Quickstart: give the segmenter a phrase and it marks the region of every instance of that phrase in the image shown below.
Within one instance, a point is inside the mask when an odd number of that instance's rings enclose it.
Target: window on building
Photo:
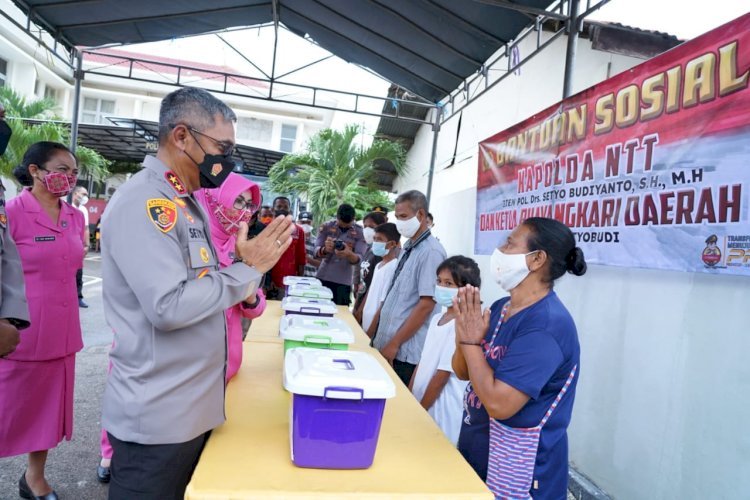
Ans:
[[[247,117],[240,117],[237,122],[236,135],[238,140],[246,140],[263,143],[270,143],[273,126],[273,121]]]
[[[0,59],[0,87],[5,86],[7,78],[7,68],[8,64],[6,60],[2,59]]]
[[[99,124],[108,124],[107,116],[113,116],[115,109],[115,101],[85,97],[83,103],[83,108],[81,114],[81,122]]]
[[[295,145],[297,133],[297,125],[282,124],[281,136],[279,150],[283,152],[293,152]]]
[[[58,102],[58,89],[55,88],[48,85],[46,85],[44,91],[44,98],[53,101],[56,105]]]

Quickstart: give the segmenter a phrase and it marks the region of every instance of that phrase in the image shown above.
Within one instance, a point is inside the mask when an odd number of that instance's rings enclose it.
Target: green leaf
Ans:
[[[30,119],[46,119],[53,116],[52,109],[55,105],[53,101],[45,99],[40,99],[29,101],[9,87],[0,87],[0,99],[6,110],[6,120],[12,131],[8,147],[5,153],[0,159],[0,175],[13,179],[12,170],[21,163],[26,150],[34,143],[42,141],[52,141],[70,145],[70,129],[64,124],[50,121],[33,124],[23,121]],[[108,168],[111,162],[93,150],[79,145],[76,149],[76,155],[82,175],[90,174],[95,180],[102,180],[110,175]]]
[[[360,217],[373,206],[390,204],[387,193],[375,187],[373,181],[375,174],[375,161],[386,160],[392,163],[398,175],[403,175],[406,171],[405,160],[405,150],[400,144],[389,141],[375,140],[369,148],[362,148],[355,142],[361,131],[357,125],[347,125],[343,131],[325,129],[309,139],[304,152],[287,155],[269,171],[269,184],[272,191],[289,195],[296,195],[306,200],[317,224],[334,216],[339,205],[343,203],[348,203],[354,206]]]

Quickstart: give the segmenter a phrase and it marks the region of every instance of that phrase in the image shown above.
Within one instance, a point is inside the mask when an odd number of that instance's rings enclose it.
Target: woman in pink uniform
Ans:
[[[75,186],[78,170],[76,158],[65,145],[52,142],[38,142],[29,148],[14,174],[22,185],[27,186],[18,196],[7,203],[7,212],[12,236],[17,244],[23,267],[31,324],[22,334],[20,343],[15,351],[0,362],[0,458],[28,453],[28,468],[18,481],[20,497],[53,500],[58,497],[45,479],[45,467],[48,450],[55,447],[63,438],[70,440],[72,435],[75,355],[83,347],[76,288],[75,273],[82,265],[84,254],[84,220],[81,212],[61,199]]]

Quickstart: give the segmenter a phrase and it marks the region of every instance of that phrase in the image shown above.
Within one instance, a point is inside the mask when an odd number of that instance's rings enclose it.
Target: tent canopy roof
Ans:
[[[244,26],[252,26],[277,20],[299,36],[308,36],[325,49],[344,60],[370,68],[386,79],[432,102],[437,102],[459,86],[505,43],[515,38],[533,19],[532,15],[501,7],[502,2],[437,0],[272,0],[173,0],[167,3],[145,0],[14,0],[15,4],[35,22],[46,29],[67,47],[150,42]],[[552,4],[552,0],[515,0],[504,3],[534,9],[543,9]]]

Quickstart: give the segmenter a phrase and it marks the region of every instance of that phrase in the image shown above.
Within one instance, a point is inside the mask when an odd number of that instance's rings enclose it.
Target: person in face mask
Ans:
[[[102,401],[102,423],[113,449],[109,495],[110,499],[151,498],[181,498],[210,431],[225,421],[224,411],[227,329],[225,310],[245,303],[254,305],[261,280],[291,244],[292,220],[288,217],[277,217],[253,239],[248,239],[247,213],[249,197],[221,196],[221,187],[235,166],[233,158],[235,113],[224,103],[203,89],[185,87],[170,93],[162,100],[159,116],[159,145],[155,156],[146,156],[141,169],[111,197],[102,221],[102,285],[105,316],[115,335],[110,355],[111,367]],[[215,248],[211,240],[215,216],[229,236],[237,230],[234,247]],[[193,193],[202,188],[208,189],[222,209],[209,215]]]
[[[216,251],[220,268],[231,266],[235,258],[235,249],[237,236],[241,223],[249,224],[253,216],[258,210],[260,203],[260,190],[257,184],[238,174],[232,172],[219,189],[201,189],[195,193],[195,197],[210,216],[211,240]],[[225,310],[227,329],[227,359],[226,378],[227,382],[236,374],[242,361],[242,318],[255,319],[265,311],[266,301],[262,290],[258,289],[253,296]]]
[[[82,212],[84,219],[85,228],[83,238],[84,250],[87,254],[90,239],[89,218],[88,209],[85,207],[89,200],[86,188],[82,186],[76,186],[72,193],[72,205]],[[83,299],[83,269],[79,269],[76,274],[76,280],[78,295],[78,303],[80,308],[88,308],[88,306]]]
[[[374,346],[390,362],[405,385],[409,384],[415,368],[419,362],[430,319],[439,311],[434,300],[434,289],[435,274],[438,267],[446,258],[446,252],[438,240],[432,236],[428,226],[426,197],[420,191],[409,191],[397,196],[394,210],[397,228],[402,237],[408,238],[401,253],[390,288],[382,305],[379,315],[380,320],[374,340]]]
[[[267,225],[273,221],[274,217],[274,213],[272,207],[265,205],[261,207],[258,219],[262,224]]]
[[[464,399],[465,414],[458,443],[459,450],[496,496],[516,498],[565,498],[568,478],[567,429],[570,422],[578,376],[580,351],[575,322],[553,290],[553,282],[567,273],[580,277],[586,270],[586,263],[570,229],[554,219],[532,218],[525,220],[491,256],[490,271],[493,278],[510,295],[495,302],[483,312],[478,288],[469,285],[460,289],[453,308],[458,307],[456,322],[456,337],[458,344],[452,363],[455,373],[463,380],[470,380]],[[488,454],[491,446],[498,450],[497,454]],[[512,464],[502,457],[513,456]]]
[[[373,240],[376,227],[387,222],[387,215],[383,212],[369,212],[363,219],[363,235],[368,248],[362,260],[354,271],[353,276],[352,288],[355,296],[355,301],[353,309],[354,317],[362,325],[362,305],[364,297],[372,279],[372,272],[380,261],[381,257],[373,254],[372,249]]]
[[[84,219],[80,211],[61,199],[72,191],[77,179],[78,169],[77,160],[66,146],[53,142],[38,142],[29,147],[14,174],[24,188],[17,197],[8,202],[0,222],[5,226],[10,219],[10,234],[17,246],[24,272],[31,325],[20,335],[20,345],[0,363],[0,458],[28,453],[28,464],[18,483],[19,494],[27,498],[40,497],[56,499],[56,494],[44,476],[48,451],[64,439],[72,439],[75,366],[76,353],[83,347],[74,275],[81,268],[84,255]]]
[[[480,272],[477,263],[471,259],[463,256],[452,256],[438,266],[435,290],[435,299],[444,312],[433,317],[430,323],[421,358],[410,384],[410,388],[414,396],[428,412],[451,442],[456,445],[460,431],[463,408],[462,401],[467,382],[458,379],[453,370],[451,361],[456,348],[455,335],[455,319],[458,311],[453,302],[460,288],[469,285],[479,288],[481,284]]]
[[[304,270],[304,276],[311,277],[315,277],[320,261],[315,258],[315,236],[313,236],[313,214],[307,210],[299,213],[297,224],[303,231],[305,235],[306,263]]]
[[[373,268],[371,282],[361,303],[362,326],[364,331],[372,338],[375,334],[378,322],[377,313],[384,299],[397,265],[397,259],[400,247],[400,236],[394,223],[385,223],[375,228],[371,252],[381,260]]]
[[[284,298],[285,292],[285,288],[283,281],[286,276],[303,276],[307,259],[306,255],[305,236],[303,228],[296,224],[292,233],[293,242],[270,272],[270,282],[267,289],[269,299],[280,300]],[[291,204],[289,198],[283,197],[276,197],[273,202],[273,209],[275,216],[288,216],[291,209]]]
[[[351,299],[353,272],[367,250],[367,244],[364,239],[363,229],[354,223],[356,212],[353,206],[347,204],[343,204],[338,207],[336,219],[323,224],[320,228],[316,242],[316,255],[321,261],[317,276],[324,286],[328,287],[333,293],[335,304],[349,306]]]

